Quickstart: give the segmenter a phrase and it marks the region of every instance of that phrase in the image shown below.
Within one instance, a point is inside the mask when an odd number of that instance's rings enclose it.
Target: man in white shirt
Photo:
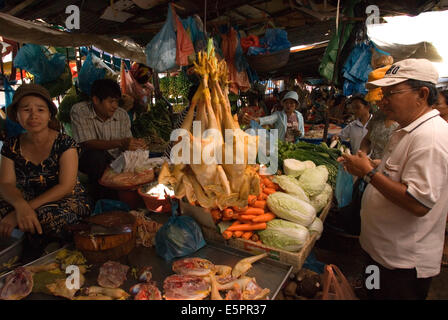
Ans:
[[[379,166],[375,167],[364,152],[351,156],[345,155],[340,159],[349,172],[364,179],[368,184],[362,199],[361,212],[361,229],[360,242],[361,246],[369,256],[370,264],[378,266],[380,271],[380,289],[368,290],[371,299],[425,299],[429,290],[432,277],[439,275],[444,239],[445,225],[448,209],[448,194],[445,190],[448,186],[448,125],[432,107],[437,100],[436,86],[439,74],[430,61],[423,59],[407,59],[394,64],[388,71],[383,79],[369,82],[367,88],[382,87],[384,111],[389,118],[398,122],[399,126],[391,137]]]
[[[360,148],[361,142],[368,132],[367,127],[372,116],[370,112],[370,106],[368,102],[364,100],[364,96],[360,95],[354,95],[348,102],[347,104],[351,105],[356,119],[348,124],[345,128],[343,128],[339,135],[334,135],[331,140],[339,139],[345,140],[349,139],[351,147],[351,151],[354,155]]]

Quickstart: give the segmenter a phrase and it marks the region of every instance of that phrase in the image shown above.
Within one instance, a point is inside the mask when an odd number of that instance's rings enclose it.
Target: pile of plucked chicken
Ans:
[[[141,268],[139,272],[134,275],[137,283],[130,287],[129,293],[120,288],[126,282],[130,267],[115,261],[107,261],[100,267],[97,279],[98,285],[83,287],[85,283],[84,274],[89,271],[84,258],[80,252],[63,249],[57,257],[55,262],[46,265],[18,267],[6,277],[0,285],[0,300],[22,300],[32,293],[43,293],[73,300],[125,300],[129,299],[140,300],[201,300],[209,297],[213,300],[256,300],[267,299],[270,290],[261,288],[257,283],[255,278],[245,276],[254,263],[268,255],[266,254],[245,258],[240,261],[233,267],[222,265],[215,265],[206,259],[198,258],[183,258],[174,262],[172,266],[174,274],[166,278],[163,283],[163,295],[153,279],[150,266]],[[80,272],[80,278],[79,287],[67,286],[72,281],[65,273],[65,268],[69,265],[78,265]]]
[[[199,51],[197,61],[194,65],[194,71],[201,79],[200,85],[192,99],[189,111],[182,125],[183,134],[179,136],[177,143],[184,143],[181,141],[189,141],[189,156],[182,154],[184,150],[175,145],[172,150],[179,159],[185,156],[190,161],[183,161],[170,168],[167,163],[163,164],[158,183],[174,186],[176,198],[180,199],[184,197],[192,204],[196,204],[204,208],[211,209],[217,208],[222,209],[233,206],[240,207],[247,206],[248,194],[260,194],[260,179],[254,166],[258,148],[258,137],[250,135],[241,130],[236,116],[232,116],[230,103],[228,97],[228,72],[225,60],[218,61],[213,48],[209,46],[208,52]],[[194,135],[192,129],[194,120],[201,123],[201,137]],[[201,154],[201,161],[197,161],[198,149]],[[229,139],[229,132],[233,133]],[[196,158],[193,157],[196,150]]]

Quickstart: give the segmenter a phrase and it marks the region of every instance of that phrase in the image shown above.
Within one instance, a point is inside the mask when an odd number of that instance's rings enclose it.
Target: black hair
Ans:
[[[438,98],[438,92],[436,88],[436,85],[430,82],[417,80],[412,79],[408,79],[405,83],[409,85],[410,87],[415,88],[427,87],[429,89],[429,93],[427,98],[427,102],[429,106],[433,105],[437,102]]]
[[[364,95],[359,94],[355,94],[347,101],[347,105],[351,103],[356,100],[359,100],[364,106],[369,107],[369,104],[365,99]]]
[[[100,101],[102,101],[107,98],[111,97],[112,98],[121,98],[121,92],[120,87],[117,82],[111,79],[99,79],[94,81],[91,88],[91,97],[96,97],[100,99]]]
[[[250,106],[253,106],[254,105],[260,100],[257,94],[253,93],[249,93],[247,97],[248,97],[248,102]]]
[[[443,96],[445,100],[445,104],[447,104],[448,106],[448,90],[439,90],[438,93]]]

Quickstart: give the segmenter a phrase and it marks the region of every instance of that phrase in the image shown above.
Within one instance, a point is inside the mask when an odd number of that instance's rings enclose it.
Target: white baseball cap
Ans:
[[[429,60],[425,59],[405,59],[394,64],[389,68],[384,77],[384,78],[377,80],[369,82],[365,85],[367,89],[373,89],[377,87],[382,87],[395,85],[410,79],[429,82],[436,84],[438,83],[439,75],[437,70],[434,66]]]
[[[288,91],[290,92],[287,92],[281,101],[282,102],[283,102],[287,99],[292,99],[296,101],[297,102],[299,102],[298,97],[298,96],[297,92],[293,91]]]

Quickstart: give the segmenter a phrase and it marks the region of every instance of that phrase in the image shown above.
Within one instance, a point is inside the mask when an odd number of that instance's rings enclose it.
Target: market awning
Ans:
[[[129,39],[119,38],[121,39],[112,39],[109,37],[93,34],[77,33],[72,33],[64,32],[46,27],[33,22],[23,20],[10,15],[0,12],[0,25],[1,35],[6,38],[22,43],[31,43],[41,45],[46,45],[58,47],[75,47],[95,45],[99,49],[119,57],[142,63],[146,63],[146,57],[143,48]]]

